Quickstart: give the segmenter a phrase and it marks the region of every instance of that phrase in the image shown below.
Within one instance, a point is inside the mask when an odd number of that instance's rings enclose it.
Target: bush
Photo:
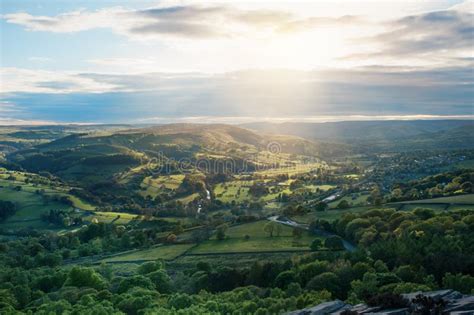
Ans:
[[[72,268],[68,274],[66,281],[64,285],[67,286],[84,287],[88,287],[93,288],[99,290],[106,288],[106,282],[101,275],[97,273],[91,268],[76,266]]]
[[[338,236],[331,236],[327,238],[326,237],[324,244],[325,247],[332,250],[343,250],[344,248],[343,242],[341,238]]]

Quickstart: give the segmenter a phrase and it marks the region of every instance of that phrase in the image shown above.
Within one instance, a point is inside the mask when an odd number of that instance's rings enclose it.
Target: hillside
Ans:
[[[353,144],[355,149],[368,149],[381,151],[386,150],[400,150],[407,151],[415,149],[439,149],[447,146],[451,149],[473,148],[474,122],[469,120],[427,120],[397,121],[353,121],[318,123],[254,123],[242,125],[245,127],[260,132],[294,135],[315,141],[323,141],[347,144]]]
[[[121,197],[134,197],[135,202],[146,197],[155,198],[164,192],[174,191],[171,198],[187,203],[197,198],[196,192],[204,192],[203,180],[206,176],[218,173],[239,174],[283,166],[294,166],[303,162],[318,163],[319,144],[293,136],[263,135],[237,126],[221,125],[175,124],[117,131],[103,130],[71,134],[56,140],[12,153],[7,156],[8,162],[30,172],[49,172],[74,185],[85,188],[97,195],[102,194],[103,200],[118,201]],[[200,190],[192,189],[183,191],[180,187],[184,179],[183,173],[195,174],[193,181],[199,181]],[[167,188],[172,181],[177,181],[171,188]]]

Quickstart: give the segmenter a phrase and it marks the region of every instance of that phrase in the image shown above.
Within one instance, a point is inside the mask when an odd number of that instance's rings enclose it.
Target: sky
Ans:
[[[314,1],[191,1],[167,0],[163,1],[63,0],[34,1],[0,0],[0,124],[97,123],[219,122],[232,123],[256,121],[334,121],[341,120],[474,118],[474,1],[437,1],[360,1],[350,0]]]

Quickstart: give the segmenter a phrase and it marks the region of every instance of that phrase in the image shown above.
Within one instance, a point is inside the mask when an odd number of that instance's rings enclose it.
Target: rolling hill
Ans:
[[[157,175],[167,176],[184,172],[204,175],[225,172],[233,174],[242,173],[271,168],[281,165],[293,165],[302,161],[318,161],[318,155],[324,146],[295,136],[264,135],[239,127],[226,125],[174,124],[143,128],[129,129],[117,131],[96,131],[88,133],[74,133],[53,141],[11,153],[6,157],[9,162],[31,172],[49,172],[74,185],[90,189],[96,193],[113,190],[115,196],[135,194],[144,197],[151,191],[155,196],[160,189],[147,186],[154,185],[163,186],[158,183]]]
[[[340,143],[353,146],[354,150],[364,151],[371,150],[382,151],[387,150],[406,151],[420,149],[455,149],[474,148],[474,122],[470,120],[425,120],[395,121],[353,121],[318,123],[256,123],[246,124],[241,126],[260,132],[285,134],[297,136],[315,141],[322,141]]]

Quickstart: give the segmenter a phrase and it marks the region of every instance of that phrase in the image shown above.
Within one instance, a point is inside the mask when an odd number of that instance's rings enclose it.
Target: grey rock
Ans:
[[[307,308],[301,310],[295,311],[288,313],[288,315],[323,315],[333,313],[338,311],[347,306],[347,304],[339,300],[334,300],[336,301],[325,302],[313,307]]]
[[[340,315],[343,311],[348,310],[355,312],[358,314],[371,315],[409,315],[413,311],[415,306],[412,302],[419,295],[437,300],[441,299],[446,302],[446,306],[444,307],[443,314],[464,315],[474,315],[474,296],[470,295],[465,295],[453,290],[437,290],[439,291],[423,292],[415,292],[401,295],[408,300],[411,304],[410,308],[388,309],[383,309],[380,307],[371,307],[364,304],[350,305],[338,300],[322,303],[318,305],[300,310],[287,313],[287,315],[324,315],[328,314],[335,315]]]
[[[445,309],[446,313],[447,312],[469,311],[474,312],[474,296],[466,296],[456,300],[451,300],[448,304]]]

